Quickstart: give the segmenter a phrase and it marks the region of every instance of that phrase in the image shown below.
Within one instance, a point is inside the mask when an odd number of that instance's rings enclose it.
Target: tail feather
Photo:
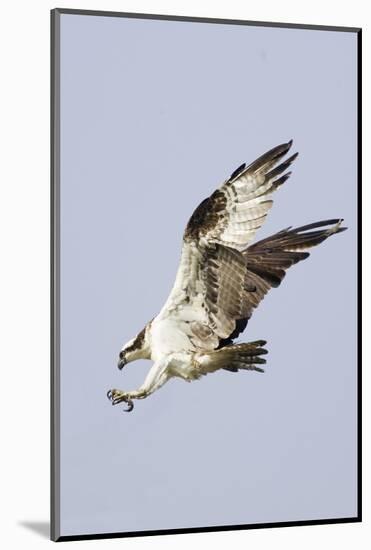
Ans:
[[[261,356],[269,352],[263,347],[266,343],[263,339],[258,341],[247,343],[241,343],[233,345],[229,345],[222,348],[202,355],[198,360],[200,374],[205,374],[220,369],[236,372],[239,370],[254,370],[260,372],[264,372],[262,368],[256,365],[266,364],[266,360]]]
[[[267,363],[265,359],[260,356],[269,353],[265,348],[261,347],[267,343],[264,341],[255,341],[257,342],[243,343],[227,346],[218,351],[221,361],[223,361],[223,369],[232,372],[237,372],[240,370],[254,370],[260,372],[264,372],[263,368],[256,366],[258,365]]]

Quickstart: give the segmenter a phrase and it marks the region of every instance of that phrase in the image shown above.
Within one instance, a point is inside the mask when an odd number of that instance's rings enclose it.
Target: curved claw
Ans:
[[[113,397],[112,390],[108,390],[107,394],[107,398],[111,401],[113,401]]]
[[[133,410],[134,406],[133,400],[123,395],[122,392],[118,392],[119,394],[118,396],[117,394],[117,390],[108,390],[107,394],[107,398],[111,401],[112,405],[116,405],[122,402],[124,402],[127,404],[127,408],[123,409],[125,412],[129,412]]]
[[[131,412],[133,410],[134,406],[134,404],[132,400],[128,398],[128,399],[124,401],[127,403],[127,408],[124,408],[123,411],[126,412]]]

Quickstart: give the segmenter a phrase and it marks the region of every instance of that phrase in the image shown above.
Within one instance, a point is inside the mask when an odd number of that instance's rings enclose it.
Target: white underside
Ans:
[[[173,287],[166,302],[158,315],[152,322],[147,335],[149,347],[151,351],[151,359],[156,362],[168,362],[168,376],[180,376],[186,379],[198,377],[194,362],[195,354],[199,357],[204,352],[214,350],[218,345],[219,339],[210,328],[207,310],[202,305],[205,300],[205,289],[200,270],[200,252],[194,243],[184,243],[179,267]]]

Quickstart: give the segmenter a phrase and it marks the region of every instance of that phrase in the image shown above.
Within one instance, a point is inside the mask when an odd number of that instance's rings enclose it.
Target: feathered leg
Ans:
[[[107,392],[107,396],[111,401],[113,405],[123,402],[127,403],[128,407],[124,410],[129,413],[134,407],[133,399],[141,399],[145,398],[165,384],[170,377],[168,371],[168,360],[156,361],[149,371],[147,376],[145,379],[143,384],[136,390],[125,392],[121,390],[115,389],[110,390]]]

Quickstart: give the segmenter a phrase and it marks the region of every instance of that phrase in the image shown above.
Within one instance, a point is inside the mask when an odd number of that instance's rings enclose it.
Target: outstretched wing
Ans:
[[[263,223],[272,203],[269,197],[291,174],[285,171],[297,155],[292,156],[282,163],[278,163],[291,147],[291,141],[269,151],[247,167],[243,165],[237,169],[223,185],[199,205],[191,217],[184,232],[183,245],[180,263],[174,286],[159,316],[172,317],[183,324],[194,339],[196,348],[211,349],[225,346],[243,330],[253,310],[271,287],[279,285],[287,268],[309,255],[303,250],[320,242],[333,233],[339,231],[338,220],[331,220],[292,230],[288,229],[247,248],[257,230]],[[336,227],[307,233],[307,230],[334,223]]]
[[[241,251],[251,242],[257,230],[264,222],[265,218],[273,203],[268,196],[288,179],[290,172],[283,174],[299,153],[294,154],[284,162],[274,167],[290,149],[292,141],[282,144],[270,150],[247,167],[243,164],[228,178],[224,184],[209,197],[200,203],[189,220],[184,235],[184,241],[189,242],[196,242],[202,245],[217,243]]]
[[[240,317],[236,318],[235,328],[228,337],[220,339],[219,348],[231,344],[245,328],[254,310],[259,304],[269,290],[279,286],[285,276],[288,268],[309,256],[307,250],[319,244],[332,235],[347,230],[340,226],[343,219],[333,219],[302,226],[294,229],[288,228],[281,231],[248,247],[242,254],[244,260],[245,272],[244,287],[250,291],[244,293],[244,299]]]

